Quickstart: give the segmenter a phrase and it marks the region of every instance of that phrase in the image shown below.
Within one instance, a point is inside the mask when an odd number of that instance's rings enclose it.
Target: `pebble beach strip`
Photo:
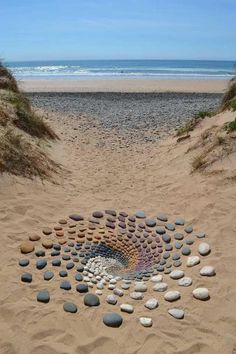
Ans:
[[[194,288],[194,279],[181,269],[182,264],[186,266],[187,270],[192,267],[198,267],[200,276],[207,281],[207,277],[215,276],[216,272],[214,266],[210,264],[202,267],[200,261],[211,253],[211,247],[205,240],[205,231],[195,231],[192,225],[188,225],[183,218],[177,218],[170,222],[168,215],[159,212],[152,218],[147,218],[144,211],[138,211],[131,215],[122,211],[108,210],[104,211],[94,211],[90,217],[86,218],[79,214],[71,214],[68,218],[60,219],[54,227],[46,227],[38,234],[33,234],[20,245],[21,258],[19,260],[19,266],[22,271],[21,282],[26,285],[34,281],[34,274],[26,269],[34,261],[35,272],[41,272],[46,286],[48,281],[57,281],[60,289],[67,291],[74,289],[83,297],[76,298],[74,302],[64,302],[63,307],[64,311],[75,314],[79,311],[79,307],[84,306],[94,307],[102,305],[101,297],[105,289],[110,293],[104,301],[111,305],[111,312],[105,313],[102,320],[105,325],[111,327],[120,327],[123,322],[122,313],[127,313],[131,316],[135,316],[135,305],[130,304],[128,299],[142,302],[144,310],[148,313],[148,316],[139,318],[140,326],[151,327],[154,323],[149,311],[160,311],[158,298],[163,297],[170,305],[168,313],[171,317],[181,321],[185,315],[184,304],[181,303],[181,287],[189,287],[191,297],[203,301],[210,299],[208,287]],[[46,287],[37,293],[36,300],[40,303],[48,303],[50,299],[50,292]],[[174,280],[176,285],[175,290],[169,290],[168,283],[170,279]],[[194,255],[191,246],[197,242],[197,250]],[[66,280],[70,271],[73,275],[74,281]],[[118,300],[123,298],[127,300],[118,305]],[[53,271],[46,269],[49,265],[53,267]],[[33,260],[28,258],[28,254],[33,255]],[[116,311],[112,311],[115,307]]]

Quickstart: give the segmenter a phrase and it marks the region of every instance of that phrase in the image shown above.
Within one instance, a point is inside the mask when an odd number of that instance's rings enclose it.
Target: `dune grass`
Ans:
[[[229,83],[228,88],[224,95],[220,106],[220,110],[223,111],[227,109],[232,109],[234,112],[236,109],[236,76],[232,78]]]
[[[192,119],[187,120],[185,124],[177,130],[176,134],[177,136],[181,136],[190,132],[191,131],[195,130],[194,129],[198,124],[201,121],[206,117],[210,117],[214,114],[213,112],[205,111],[200,111],[191,118]]]
[[[0,89],[6,89],[15,92],[19,92],[17,82],[10,70],[8,69],[0,62]]]
[[[236,117],[233,121],[225,123],[224,128],[227,132],[228,133],[235,131],[236,131]]]

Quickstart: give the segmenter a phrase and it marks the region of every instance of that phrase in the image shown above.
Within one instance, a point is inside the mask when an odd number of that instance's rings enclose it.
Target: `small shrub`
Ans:
[[[225,123],[224,127],[228,134],[229,133],[235,131],[236,131],[236,117],[233,121]]]
[[[17,82],[10,70],[5,67],[1,62],[0,64],[0,89],[6,89],[10,90],[14,92],[19,92]]]
[[[232,108],[235,109],[236,105],[236,77],[234,77],[234,78],[230,80],[228,88],[223,97],[220,108],[222,110],[220,111],[224,111],[226,109]]]

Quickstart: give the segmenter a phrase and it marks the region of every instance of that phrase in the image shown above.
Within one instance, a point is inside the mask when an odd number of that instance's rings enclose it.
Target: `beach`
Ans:
[[[147,93],[144,87],[138,87],[143,93],[66,93],[65,86],[57,85],[59,92],[41,93],[50,89],[40,81],[33,88],[26,84],[25,89],[32,92],[27,94],[35,109],[41,112],[60,138],[57,142],[45,142],[44,146],[50,156],[62,167],[54,182],[36,179],[30,180],[5,174],[0,178],[0,217],[2,242],[1,257],[0,327],[1,331],[0,352],[4,354],[60,354],[64,353],[93,354],[119,353],[132,354],[185,354],[194,353],[211,354],[234,353],[236,346],[235,326],[236,322],[234,279],[234,268],[236,253],[234,246],[236,194],[235,183],[235,153],[212,164],[203,172],[193,172],[192,161],[202,148],[198,143],[204,133],[234,118],[234,112],[222,113],[202,121],[189,138],[178,143],[174,131],[193,114],[204,108],[208,110],[216,109],[222,96],[223,86],[214,91],[213,87],[204,94],[197,90],[191,93]],[[43,271],[35,271],[35,257],[34,252],[26,256],[31,260],[27,270],[32,271],[34,279],[30,285],[19,281],[22,271],[18,265],[20,244],[33,234],[41,234],[44,227],[54,227],[60,218],[67,219],[71,213],[82,213],[86,218],[95,210],[104,210],[109,208],[133,214],[138,210],[144,210],[146,215],[154,218],[158,212],[167,213],[171,222],[178,217],[184,217],[187,225],[193,225],[194,231],[191,237],[194,241],[191,254],[197,256],[199,241],[195,235],[195,230],[205,231],[207,237],[203,239],[211,245],[211,254],[201,258],[201,267],[187,268],[185,257],[181,269],[194,281],[192,289],[175,286],[177,282],[164,273],[164,279],[168,278],[169,290],[181,290],[181,299],[174,305],[164,300],[163,293],[153,293],[150,285],[144,299],[156,297],[159,303],[158,308],[152,311],[145,308],[142,301],[129,299],[129,294],[133,286],[120,298],[116,307],[105,302],[109,291],[105,288],[100,298],[101,306],[86,308],[83,303],[83,297],[74,288],[69,292],[59,288],[60,279],[56,277],[46,284],[42,277]],[[119,305],[126,302],[134,305],[134,314],[122,313],[123,323],[120,328],[108,328],[102,322],[103,314],[112,310],[120,312]],[[207,287],[211,295],[208,301],[193,299],[192,290],[198,287]],[[36,301],[37,292],[46,287],[50,290],[51,298],[47,305]],[[185,312],[184,320],[176,320],[167,313],[170,307],[182,307]],[[216,277],[202,277],[198,272],[203,265],[213,265],[216,270]],[[78,304],[78,312],[74,314],[64,312],[62,307],[64,300]],[[137,319],[141,316],[151,316],[154,324],[151,328],[142,327]],[[74,280],[72,270],[68,278],[73,285]],[[39,250],[41,240],[34,243]],[[50,264],[47,270],[56,271]]]

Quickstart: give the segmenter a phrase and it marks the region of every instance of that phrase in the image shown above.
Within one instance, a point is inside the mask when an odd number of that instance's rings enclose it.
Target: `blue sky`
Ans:
[[[236,0],[38,0],[1,0],[0,9],[0,56],[6,60],[81,59],[149,59],[236,59]]]

